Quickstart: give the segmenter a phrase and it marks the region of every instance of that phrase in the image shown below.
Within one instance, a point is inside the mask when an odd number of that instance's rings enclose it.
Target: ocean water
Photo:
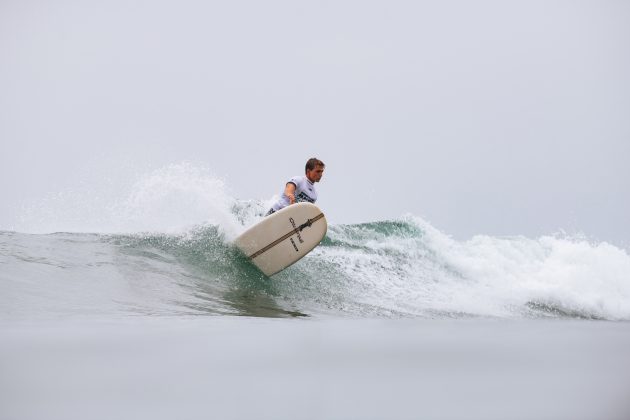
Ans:
[[[629,419],[630,409],[630,257],[625,249],[583,238],[552,235],[537,238],[477,236],[465,241],[456,240],[416,215],[358,224],[331,224],[324,242],[299,263],[268,279],[233,249],[230,242],[244,229],[261,218],[270,202],[238,200],[230,194],[223,181],[192,165],[179,163],[145,175],[122,189],[59,193],[20,209],[20,218],[0,233],[0,419],[143,418],[242,418]]]

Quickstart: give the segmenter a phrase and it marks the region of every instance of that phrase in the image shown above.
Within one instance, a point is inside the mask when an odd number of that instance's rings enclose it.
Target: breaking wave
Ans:
[[[269,202],[239,201],[231,196],[222,181],[191,165],[173,165],[139,180],[119,199],[104,205],[88,200],[93,208],[77,205],[76,197],[54,197],[38,207],[30,207],[15,230],[0,232],[0,313],[5,317],[89,316],[95,314],[175,316],[192,315],[406,317],[452,318],[471,317],[519,318],[546,317],[630,320],[630,257],[626,251],[606,243],[592,243],[582,238],[547,236],[537,238],[476,236],[466,241],[454,240],[421,218],[408,215],[399,219],[359,224],[331,225],[322,244],[295,265],[268,279],[229,245],[235,236],[263,216]],[[21,233],[52,230],[63,233]]]

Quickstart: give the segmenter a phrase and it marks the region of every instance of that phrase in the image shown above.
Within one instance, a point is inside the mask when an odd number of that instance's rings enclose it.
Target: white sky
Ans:
[[[0,0],[0,227],[10,225],[16,205],[74,186],[79,178],[107,177],[129,165],[162,165],[186,160],[205,165],[226,180],[238,198],[267,198],[279,192],[288,177],[302,172],[305,159],[315,155],[328,163],[318,201],[332,224],[381,220],[409,213],[425,217],[441,230],[460,238],[475,234],[535,236],[564,229],[624,245],[630,238],[630,1],[251,1],[68,1]]]

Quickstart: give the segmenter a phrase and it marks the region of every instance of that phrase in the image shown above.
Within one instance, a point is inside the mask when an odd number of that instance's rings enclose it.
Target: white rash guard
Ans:
[[[296,187],[294,194],[295,198],[295,202],[307,202],[314,203],[317,199],[317,192],[313,183],[305,176],[295,176],[286,183],[293,183]],[[273,212],[277,211],[289,205],[290,203],[289,199],[283,192],[280,199],[272,207]]]

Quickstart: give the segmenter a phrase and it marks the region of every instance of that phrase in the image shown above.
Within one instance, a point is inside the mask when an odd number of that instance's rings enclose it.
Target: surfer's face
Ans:
[[[319,182],[321,179],[323,175],[324,169],[324,167],[320,166],[316,166],[315,168],[311,170],[307,170],[306,175],[307,178],[312,182]]]

